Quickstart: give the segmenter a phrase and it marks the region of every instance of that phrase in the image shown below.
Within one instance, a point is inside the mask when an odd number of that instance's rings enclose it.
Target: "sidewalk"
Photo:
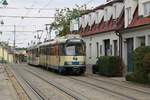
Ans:
[[[18,100],[17,94],[16,93],[12,85],[11,81],[10,81],[8,76],[5,70],[3,65],[1,63],[0,65],[0,100]]]

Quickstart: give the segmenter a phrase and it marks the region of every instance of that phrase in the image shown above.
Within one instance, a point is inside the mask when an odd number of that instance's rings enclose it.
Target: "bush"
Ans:
[[[143,62],[144,70],[148,72],[149,74],[150,70],[150,53],[147,53],[144,57]]]
[[[133,56],[133,65],[134,71],[133,69],[133,74],[129,75],[126,76],[126,80],[131,81],[135,81],[141,83],[147,83],[148,81],[148,74],[150,71],[150,46],[142,46],[144,47],[140,47],[135,50]],[[131,76],[133,79],[130,80]]]
[[[135,81],[136,79],[134,74],[132,73],[128,73],[126,76],[126,80],[129,81]]]
[[[117,76],[122,76],[122,72],[123,66],[122,65],[122,61],[119,57],[113,56],[102,56],[104,57],[100,57],[98,60],[98,61],[97,65],[99,74],[102,75],[110,77]]]
[[[143,72],[143,70],[148,71],[146,70],[148,65],[149,67],[150,65],[149,66],[150,62],[150,61],[148,61],[150,58],[150,46],[145,46],[137,48],[134,52],[134,72],[138,72],[142,70]]]
[[[150,85],[150,73],[148,73],[148,82]]]

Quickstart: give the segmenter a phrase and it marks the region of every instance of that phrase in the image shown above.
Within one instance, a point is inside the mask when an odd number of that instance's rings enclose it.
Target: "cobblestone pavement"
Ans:
[[[52,100],[70,100],[66,93],[68,93],[75,97],[79,98],[81,100],[130,100],[150,100],[150,87],[148,86],[133,83],[125,81],[124,78],[108,78],[96,75],[92,75],[86,74],[82,76],[73,76],[69,75],[65,76],[54,73],[41,68],[36,67],[32,67],[28,65],[24,64],[16,64],[12,65],[9,65],[9,68],[13,71],[17,73],[17,70],[24,76],[35,86],[38,88],[41,93]],[[0,100],[16,100],[18,99],[15,93],[15,91],[11,85],[11,81],[10,83],[6,73],[3,66],[1,66],[0,69],[0,79],[3,80],[0,84],[0,93]],[[49,81],[52,84],[48,84]],[[68,99],[66,99],[62,98],[64,97]],[[33,100],[37,100],[35,99],[30,99]],[[75,98],[75,100],[79,100],[77,99]],[[46,100],[48,99],[43,99]]]
[[[1,63],[0,66],[0,100],[19,100],[17,95],[15,91],[9,78],[7,74],[3,65]]]

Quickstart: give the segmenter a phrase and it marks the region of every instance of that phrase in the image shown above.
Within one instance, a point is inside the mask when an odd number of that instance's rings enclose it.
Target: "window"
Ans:
[[[102,56],[102,45],[100,45],[100,53]]]
[[[150,2],[147,2],[143,4],[144,10],[144,16],[149,16],[150,14]]]
[[[82,18],[82,22],[81,22],[83,26],[85,23],[85,15],[83,15]]]
[[[60,56],[64,56],[65,55],[65,51],[64,47],[65,49],[64,44],[60,44],[59,47],[59,54]]]
[[[92,16],[90,13],[89,16],[89,20],[93,19],[91,18]]]
[[[89,59],[93,58],[91,57],[92,55],[92,44],[90,42],[89,47]]]
[[[39,57],[39,52],[37,47],[36,52],[36,57]]]
[[[81,56],[85,55],[84,49],[84,45],[80,43],[69,43],[71,44],[67,44],[65,47],[65,49],[66,55],[71,56]]]
[[[55,48],[56,47],[52,46],[50,48],[50,55],[57,55],[55,54],[56,50],[55,52]]]
[[[117,6],[114,6],[114,19],[118,18],[117,17]]]
[[[105,49],[104,47],[105,56],[109,56],[111,54],[111,50],[110,41],[111,40],[107,39],[105,40],[104,41],[104,45]]]
[[[96,43],[97,49],[97,57],[99,57],[99,43],[98,42]]]
[[[118,44],[117,40],[112,41],[114,42],[114,56],[117,56],[118,54]]]
[[[130,24],[131,20],[131,7],[127,8],[126,7],[127,13],[127,23]]]
[[[99,14],[100,13],[96,12],[96,23],[98,23]]]
[[[105,9],[105,17],[107,21],[108,19],[108,11],[109,10]]]
[[[90,24],[91,26],[92,20],[92,16],[93,15],[89,14],[89,20],[88,21]]]

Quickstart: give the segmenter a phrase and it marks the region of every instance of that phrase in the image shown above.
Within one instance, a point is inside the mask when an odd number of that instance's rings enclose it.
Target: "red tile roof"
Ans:
[[[138,7],[137,7],[133,16],[133,20],[132,21],[129,25],[128,28],[131,28],[143,25],[148,24],[150,24],[150,16],[148,17],[139,17],[138,14]]]
[[[80,31],[81,36],[84,36],[82,37],[96,34],[100,34],[100,33],[112,31],[119,30],[119,29],[124,27],[124,10],[123,10],[121,15],[120,16],[120,17],[115,20],[111,17],[111,19],[110,20],[106,22],[104,20],[104,16],[102,19],[100,23],[98,24],[95,23],[95,21],[91,27],[87,24],[87,26],[83,29],[84,28],[80,28],[79,33]]]

